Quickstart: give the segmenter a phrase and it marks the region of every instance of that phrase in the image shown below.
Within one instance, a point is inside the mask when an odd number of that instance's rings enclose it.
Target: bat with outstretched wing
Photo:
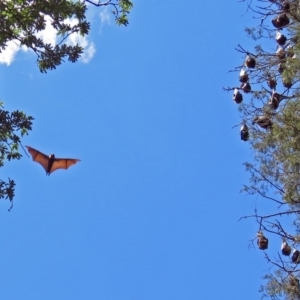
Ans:
[[[37,150],[29,146],[26,146],[28,150],[28,151],[31,155],[33,160],[34,161],[42,165],[46,172],[46,175],[50,175],[53,172],[58,169],[67,169],[71,166],[75,164],[79,161],[81,161],[79,159],[61,158],[56,158],[54,154],[52,154],[48,156]]]

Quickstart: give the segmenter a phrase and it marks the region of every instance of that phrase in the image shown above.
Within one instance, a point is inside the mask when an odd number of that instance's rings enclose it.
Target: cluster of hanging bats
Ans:
[[[284,239],[281,246],[281,253],[285,256],[290,256],[292,252],[291,260],[292,262],[297,264],[300,263],[300,251],[295,249],[293,249],[293,253],[291,247]],[[268,239],[263,235],[262,231],[259,231],[257,234],[257,243],[258,247],[260,250],[264,250],[268,249]]]
[[[240,104],[243,100],[243,96],[240,90],[247,94],[247,93],[251,92],[251,86],[249,82],[249,76],[246,70],[242,68],[240,72],[239,79],[241,84],[239,88],[234,88],[233,99],[235,103]],[[279,31],[277,31],[276,36],[276,41],[279,47],[275,55],[282,61],[284,61],[285,57],[294,57],[294,53],[291,46],[284,48],[287,40],[286,36]],[[281,4],[282,12],[273,18],[272,21],[273,26],[279,30],[288,25],[290,21],[286,13],[290,10],[290,3],[286,1]],[[280,94],[275,91],[277,83],[275,78],[270,75],[267,79],[267,84],[273,91],[268,104],[271,108],[275,110],[278,108],[280,101],[286,98],[291,98]],[[272,125],[271,119],[266,115],[261,115],[255,117],[252,121],[252,125],[256,124],[264,129],[271,129]],[[256,59],[248,53],[247,54],[244,64],[247,69],[254,69],[256,66]],[[242,124],[240,131],[241,140],[246,141],[249,139],[249,134],[248,127],[246,124]],[[290,88],[292,85],[292,81],[283,79],[282,85],[286,88]],[[284,63],[279,63],[278,68],[278,72],[282,74],[284,70]]]
[[[291,8],[289,1],[275,1],[279,6],[279,12],[272,20],[272,24],[278,30],[275,37],[278,47],[275,56],[279,59],[277,71],[281,76],[285,69],[285,61],[286,57],[294,58],[295,57],[293,49],[291,45],[287,45],[287,37],[279,31],[290,24],[290,20],[287,15]],[[234,102],[238,104],[242,103],[243,99],[243,95],[240,91],[246,94],[251,93],[251,86],[249,82],[249,76],[247,72],[256,68],[257,63],[254,56],[247,53],[244,63],[245,68],[242,68],[239,75],[240,87],[234,88],[233,97]],[[271,95],[267,104],[271,109],[276,110],[282,100],[294,97],[295,96],[288,97],[276,92],[277,81],[275,76],[270,75],[266,78],[267,84],[272,91]],[[283,256],[291,257],[291,263],[300,264],[300,251],[289,245],[284,238],[281,245],[281,252]],[[268,130],[272,128],[272,122],[270,118],[267,114],[260,114],[262,115],[255,116],[252,121],[252,125],[256,124],[263,129]],[[261,230],[257,234],[257,245],[260,250],[264,250],[268,249],[268,239],[263,234]],[[249,132],[248,127],[245,123],[241,126],[240,133],[240,137],[242,141],[247,141],[249,138]],[[289,281],[290,285],[299,288],[300,286],[299,280],[291,273],[289,276]],[[291,88],[293,84],[290,80],[282,77],[282,85],[287,89]]]

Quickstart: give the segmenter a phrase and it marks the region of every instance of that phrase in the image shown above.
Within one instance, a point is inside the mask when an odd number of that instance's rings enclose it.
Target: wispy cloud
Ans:
[[[96,51],[96,50],[95,46],[93,42],[91,42],[88,47],[86,47],[83,55],[82,56],[82,60],[84,63],[88,63],[93,57]]]
[[[106,8],[103,8],[99,15],[101,23],[102,25],[106,24],[110,25],[111,23],[111,14],[108,8],[109,7],[104,7]]]

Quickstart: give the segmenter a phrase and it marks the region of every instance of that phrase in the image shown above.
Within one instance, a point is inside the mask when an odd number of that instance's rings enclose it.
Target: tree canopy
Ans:
[[[257,224],[257,242],[258,248],[265,251],[265,259],[274,266],[265,275],[261,290],[263,296],[272,299],[300,299],[299,279],[300,275],[300,269],[298,264],[300,260],[300,126],[300,10],[299,0],[258,0],[247,3],[247,12],[252,14],[257,20],[257,26],[245,29],[246,33],[253,41],[253,49],[245,49],[242,45],[238,45],[236,51],[244,57],[242,63],[231,71],[238,73],[239,86],[225,88],[226,91],[233,91],[233,101],[238,104],[241,120],[241,140],[249,143],[254,159],[250,162],[245,163],[246,170],[250,173],[249,183],[244,185],[243,191],[248,194],[258,196],[268,208],[268,212],[261,213],[259,204],[253,214],[242,218],[253,218]],[[267,252],[273,248],[277,254],[273,257]]]
[[[66,59],[75,63],[83,52],[83,48],[79,45],[71,45],[67,43],[67,38],[72,34],[77,33],[83,36],[88,35],[90,28],[90,24],[86,18],[86,11],[87,9],[86,2],[99,7],[112,6],[117,25],[128,25],[128,15],[133,5],[131,1],[127,0],[119,0],[115,1],[109,0],[105,2],[58,0],[51,0],[47,1],[41,0],[11,0],[7,1],[0,1],[0,51],[5,50],[9,41],[14,41],[17,45],[26,47],[34,51],[37,56],[37,60],[38,66],[41,72],[54,69]],[[57,39],[56,45],[52,45],[40,37],[39,33],[45,29],[48,24],[56,31]]]
[[[79,44],[73,45],[68,43],[68,37],[73,34],[79,34],[83,36],[89,35],[90,25],[86,17],[87,7],[87,3],[99,7],[111,7],[117,25],[129,25],[128,16],[133,6],[132,0],[117,0],[95,1],[89,0],[83,1],[61,0],[0,0],[0,53],[6,49],[9,42],[13,42],[20,47],[26,47],[36,53],[38,69],[43,73],[54,69],[67,59],[69,62],[76,62],[82,54],[84,50]],[[5,111],[2,103],[0,103],[0,167],[3,167],[6,160],[18,159],[22,156],[19,151],[21,145],[21,138],[32,130],[32,123],[34,118],[18,110],[11,112]],[[9,178],[7,182],[0,179],[0,199],[5,198],[12,201],[15,193],[15,182]],[[55,31],[57,36],[55,45],[51,44],[44,40],[39,33],[44,30],[47,26],[51,26]]]

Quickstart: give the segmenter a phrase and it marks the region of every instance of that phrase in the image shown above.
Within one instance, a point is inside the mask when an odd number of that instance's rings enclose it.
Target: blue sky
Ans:
[[[19,109],[35,117],[33,131],[24,139],[24,143],[47,154],[54,153],[59,157],[80,158],[80,162],[66,171],[60,169],[48,177],[40,166],[25,155],[20,161],[10,162],[2,169],[1,178],[12,177],[17,184],[13,210],[8,214],[9,201],[0,201],[0,250],[1,298],[6,300],[31,299],[150,300],[173,299],[239,299],[258,299],[261,277],[270,266],[265,263],[262,252],[249,247],[249,240],[255,237],[258,228],[253,221],[236,222],[240,217],[252,213],[259,200],[238,193],[248,177],[241,163],[252,158],[247,144],[239,140],[239,128],[231,128],[240,122],[231,93],[224,93],[221,87],[237,85],[239,75],[226,72],[241,64],[244,58],[233,50],[241,42],[245,47],[253,45],[243,32],[244,24],[255,24],[250,15],[244,15],[246,7],[237,1],[222,1],[212,4],[207,1],[198,1],[186,5],[181,1],[136,0],[130,16],[130,25],[126,28],[114,26],[114,20],[101,22],[99,9],[90,10],[92,29],[87,43],[95,49],[88,62],[66,63],[45,75],[38,72],[33,54],[19,52],[11,65],[0,64],[0,98],[10,110]],[[271,255],[279,250],[280,240],[271,240]]]

